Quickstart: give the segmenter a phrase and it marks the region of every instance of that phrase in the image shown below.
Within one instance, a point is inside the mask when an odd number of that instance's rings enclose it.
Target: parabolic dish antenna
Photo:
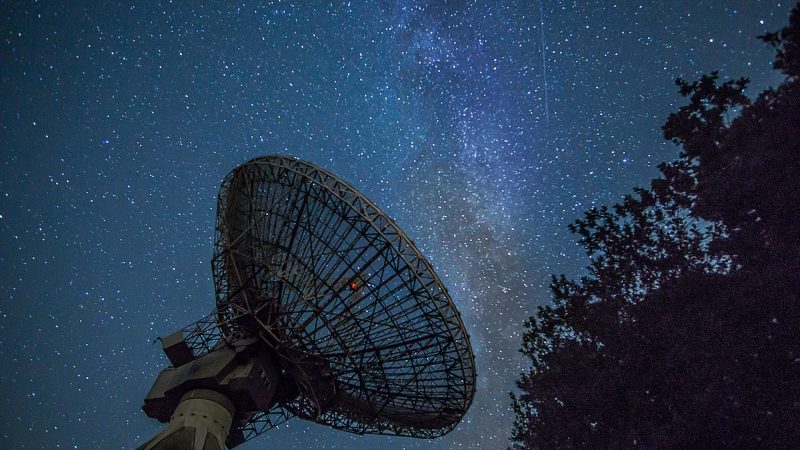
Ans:
[[[216,309],[207,317],[162,339],[163,348],[173,365],[162,371],[147,396],[143,409],[150,416],[169,424],[140,449],[183,448],[196,449],[233,447],[294,416],[350,432],[433,438],[447,433],[455,427],[469,408],[475,392],[475,365],[468,334],[447,290],[411,240],[371,201],[341,179],[312,164],[288,157],[271,156],[254,159],[234,169],[223,181],[218,198],[216,234],[212,264],[216,294]]]

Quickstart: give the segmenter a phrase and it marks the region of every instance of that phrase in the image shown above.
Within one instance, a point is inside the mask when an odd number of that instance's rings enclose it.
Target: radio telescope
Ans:
[[[212,269],[216,294],[216,307],[210,315],[162,339],[164,351],[172,365],[162,370],[144,401],[145,414],[169,424],[139,449],[218,449],[237,446],[294,416],[349,432],[432,438],[446,434],[458,424],[472,402],[475,390],[475,365],[468,334],[447,290],[411,240],[375,204],[336,176],[307,162],[283,156],[258,157],[236,168],[224,179],[219,193]]]

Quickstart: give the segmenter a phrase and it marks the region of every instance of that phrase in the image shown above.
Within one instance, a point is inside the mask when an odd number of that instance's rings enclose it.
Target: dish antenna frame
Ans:
[[[219,193],[212,269],[216,295],[216,308],[210,315],[162,339],[162,345],[172,365],[162,371],[145,399],[144,412],[169,425],[140,448],[155,449],[191,440],[193,449],[232,447],[251,439],[294,416],[357,434],[385,434],[429,438],[445,435],[455,427],[471,405],[475,390],[475,363],[469,337],[453,301],[429,262],[399,227],[377,205],[340,178],[308,162],[285,156],[269,156],[252,159],[233,170],[223,181]]]

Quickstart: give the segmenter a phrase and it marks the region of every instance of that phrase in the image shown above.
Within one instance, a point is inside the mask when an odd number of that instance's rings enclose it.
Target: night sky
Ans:
[[[478,394],[464,421],[450,435],[434,440],[351,435],[294,419],[239,448],[385,449],[505,449],[513,420],[508,394],[525,363],[518,351],[523,321],[549,299],[549,273],[581,274],[587,260],[565,227],[591,206],[612,203],[655,176],[657,163],[675,157],[678,149],[662,140],[660,125],[682,102],[673,83],[676,76],[692,79],[717,68],[724,77],[750,76],[752,96],[781,79],[770,67],[773,51],[754,36],[783,27],[793,3],[769,1],[571,2],[529,0],[516,2],[350,2],[310,7],[321,2],[257,2],[250,4],[183,2],[137,2],[137,7],[110,2],[4,2],[0,8],[0,246],[0,421],[4,448],[129,448],[149,438],[161,425],[139,410],[144,396],[167,361],[155,339],[200,318],[213,309],[214,297],[210,270],[216,195],[224,175],[253,156],[289,154],[331,170],[378,203],[421,248],[449,289],[472,338],[478,369]]]

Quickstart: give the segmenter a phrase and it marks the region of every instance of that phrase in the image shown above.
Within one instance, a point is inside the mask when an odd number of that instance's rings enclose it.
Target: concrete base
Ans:
[[[137,449],[140,450],[221,450],[226,449],[225,444],[235,412],[233,402],[227,397],[215,391],[206,389],[196,389],[187,392],[181,399],[167,425],[154,437]]]

